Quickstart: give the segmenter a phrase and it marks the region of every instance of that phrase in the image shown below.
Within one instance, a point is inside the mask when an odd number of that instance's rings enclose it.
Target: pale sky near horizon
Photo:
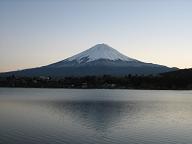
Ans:
[[[99,43],[105,43],[109,45],[124,54],[128,56],[142,61],[165,65],[171,67],[188,68],[192,67],[192,0],[0,0],[0,72],[36,67],[45,65],[62,60],[89,48]]]

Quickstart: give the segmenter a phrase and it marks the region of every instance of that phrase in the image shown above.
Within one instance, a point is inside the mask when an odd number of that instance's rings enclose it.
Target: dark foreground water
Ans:
[[[18,89],[0,88],[0,144],[192,144],[192,91],[163,91],[129,90],[72,90],[60,89]]]

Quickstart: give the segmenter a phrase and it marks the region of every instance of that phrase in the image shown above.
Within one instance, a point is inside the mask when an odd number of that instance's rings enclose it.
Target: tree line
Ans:
[[[168,89],[173,90],[192,90],[192,76],[181,76],[170,74],[163,74],[159,75],[155,75],[157,76],[151,75],[138,75],[116,76],[105,75],[101,76],[95,76],[73,77],[47,77],[43,76],[37,77],[17,77],[13,75],[8,77],[0,77],[0,87],[15,87],[36,88],[80,88],[91,89],[95,88],[108,89],[155,89],[164,90]]]

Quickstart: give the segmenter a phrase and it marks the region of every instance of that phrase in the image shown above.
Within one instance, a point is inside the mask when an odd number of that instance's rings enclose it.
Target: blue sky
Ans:
[[[0,0],[0,71],[7,71],[40,66],[55,62],[66,58],[91,47],[96,44],[101,43],[106,43],[124,54],[128,56],[142,61],[155,63],[165,65],[172,67],[187,68],[192,67],[192,0]]]

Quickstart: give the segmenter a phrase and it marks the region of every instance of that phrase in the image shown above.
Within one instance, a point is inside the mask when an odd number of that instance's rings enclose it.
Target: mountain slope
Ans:
[[[142,62],[132,58],[127,57],[111,47],[105,44],[98,44],[93,47],[78,54],[61,61],[45,66],[37,68],[23,70],[21,71],[17,71],[0,74],[2,77],[2,75],[6,76],[10,75],[23,76],[75,76],[96,75],[105,75],[103,74],[112,75],[116,75],[121,76],[119,75],[137,74],[141,75],[156,74],[170,71],[175,70],[175,69],[160,65],[149,63]]]

